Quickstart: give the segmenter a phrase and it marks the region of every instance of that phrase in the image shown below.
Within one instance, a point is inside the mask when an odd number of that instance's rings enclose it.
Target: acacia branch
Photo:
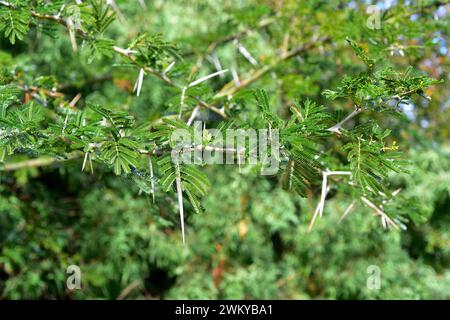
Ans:
[[[320,40],[311,42],[305,45],[296,48],[283,54],[272,63],[252,73],[248,78],[243,80],[238,86],[232,87],[233,81],[224,86],[214,98],[217,99],[226,96],[232,95],[256,81],[279,64],[284,61],[296,56],[305,51],[313,48],[317,46],[317,43],[323,43],[331,40],[327,37]],[[114,45],[113,50],[121,55],[137,66],[143,69],[148,73],[153,75],[159,78],[170,86],[182,89],[182,87],[178,85],[169,78],[163,73],[161,73],[148,66],[142,67],[133,55],[131,50],[125,49],[115,46]],[[70,32],[74,31],[83,38],[89,39],[91,36],[83,31],[79,28],[75,28],[64,19],[57,15],[50,15],[42,14],[32,11],[31,15],[38,19],[52,21],[61,25],[68,29]],[[197,101],[199,105],[217,114],[226,120],[227,117],[223,110],[220,109],[213,105],[209,104],[197,97],[192,97]],[[252,30],[246,29],[240,33],[232,35],[210,45],[207,50],[211,52],[221,43],[227,42],[238,38]],[[264,27],[272,23],[274,20],[268,19],[261,22],[259,27]],[[10,7],[14,7],[6,1],[0,1],[0,5]],[[190,75],[191,77],[197,68],[198,67],[194,66]]]
[[[154,75],[162,80],[166,83],[173,87],[182,88],[176,84],[170,79],[166,75],[159,72],[150,67],[141,67],[138,63],[136,59],[132,55],[130,50],[124,49],[114,46],[113,49],[116,52],[127,58],[131,62],[136,65],[144,69],[148,73]],[[32,10],[31,15],[38,19],[52,21],[63,26],[71,32],[71,27],[80,36],[87,39],[91,38],[89,34],[86,33],[79,28],[73,28],[66,20],[62,18],[58,15],[46,15],[37,13]],[[220,110],[214,106],[207,103],[196,97],[193,98],[199,103],[199,105],[212,111],[218,114],[223,118],[227,118],[223,111]],[[13,6],[7,2],[3,1],[0,1],[0,5],[12,8]]]
[[[22,169],[30,168],[34,168],[48,166],[58,163],[64,162],[80,158],[83,156],[83,153],[77,151],[68,155],[66,158],[60,158],[44,157],[31,159],[23,161],[10,163],[6,163],[0,171],[14,171]]]
[[[117,300],[124,300],[131,292],[137,288],[142,285],[141,281],[137,280],[131,283],[126,287],[124,288],[116,299]]]
[[[254,71],[245,79],[240,82],[239,85],[235,85],[234,81],[231,81],[224,86],[213,98],[218,99],[236,94],[237,92],[253,83],[259,79],[263,76],[268,72],[272,70],[276,67],[281,63],[318,46],[318,44],[322,44],[326,43],[330,41],[330,37],[326,37],[306,44],[293,49],[283,54],[273,62],[259,69]]]
[[[86,156],[86,154],[80,151],[74,151],[65,158],[48,157],[48,156],[43,157],[24,160],[22,161],[6,163],[2,169],[0,165],[0,171],[14,171],[22,169],[42,167],[50,166],[54,164],[66,162],[72,160],[80,159]],[[234,153],[240,151],[234,148],[224,148],[209,146],[199,145],[187,148],[182,148],[182,152],[195,152],[204,151],[222,153]],[[173,151],[163,148],[148,150],[135,150],[141,155],[145,155],[149,156],[162,155],[170,154]],[[102,144],[97,142],[96,144],[90,144],[90,147],[95,148],[101,148]],[[153,170],[150,162],[149,164],[150,168],[151,176]]]
[[[383,226],[388,225],[390,225],[396,229],[400,229],[399,228],[395,222],[382,210],[365,197],[361,197],[361,200],[373,210],[375,214],[380,216],[382,220]]]
[[[326,130],[333,132],[340,134],[340,129],[342,129],[342,126],[347,122],[363,111],[363,108],[358,107],[356,106],[355,110],[342,120],[338,123],[331,127]]]
[[[234,40],[239,39],[248,34],[255,31],[255,29],[248,28],[233,34],[232,34],[216,41],[211,42],[204,53],[198,58],[196,64],[192,68],[190,72],[189,79],[191,80],[192,78],[202,65],[205,58],[215,50],[219,46]],[[271,17],[260,21],[256,27],[256,29],[260,29],[264,28],[276,21],[275,17]]]
[[[120,48],[114,45],[113,50],[121,55],[127,59],[132,63],[141,68],[145,70],[144,71],[157,77],[163,81],[167,84],[178,89],[182,89],[182,87],[177,84],[170,79],[166,74],[161,73],[150,67],[146,66],[140,66],[136,58],[132,55],[132,51],[127,49]],[[227,117],[223,111],[214,106],[209,104],[197,97],[193,97],[199,104],[199,105],[216,113],[226,120]]]
[[[348,206],[344,212],[344,213],[339,220],[339,223],[338,221],[339,225],[352,210],[353,209],[356,202],[356,200],[353,200],[351,204]]]
[[[355,106],[355,110],[342,120],[340,122],[329,128],[326,130],[340,134],[340,130],[341,130],[343,125],[365,110],[365,108],[363,107]],[[388,100],[395,99],[399,102],[404,98],[412,94],[417,93],[418,93],[419,89],[412,89],[401,93],[394,96],[390,99]],[[426,97],[425,98],[425,99],[429,100],[432,98]]]

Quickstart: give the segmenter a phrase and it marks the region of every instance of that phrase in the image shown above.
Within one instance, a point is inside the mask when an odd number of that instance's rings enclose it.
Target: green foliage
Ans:
[[[92,16],[95,22],[93,28],[94,32],[101,34],[106,31],[109,26],[115,19],[115,14],[110,12],[108,5],[103,1],[94,0],[89,2],[92,7]]]
[[[181,189],[187,196],[195,211],[199,214],[202,210],[199,198],[205,196],[210,188],[210,184],[208,179],[204,173],[192,165],[183,165],[176,162],[174,164],[170,156],[166,156],[158,161],[158,168],[161,175],[161,187],[166,191],[176,190],[175,182],[177,177],[180,177],[181,185]]]
[[[291,107],[293,115],[288,123],[281,133],[281,139],[288,151],[288,160],[282,181],[285,188],[291,189],[302,196],[306,196],[307,191],[311,188],[313,183],[319,180],[319,174],[322,167],[318,156],[319,154],[320,139],[330,134],[327,130],[331,117],[326,111],[323,106],[319,106],[310,100],[306,100],[302,107],[298,104]]]
[[[370,59],[364,54],[363,50],[352,41],[349,42],[359,58],[366,64],[368,70],[354,77],[345,76],[341,82],[341,86],[334,90],[325,89],[322,94],[327,98],[333,100],[337,98],[350,98],[356,106],[382,109],[389,108],[389,102],[395,100],[397,106],[403,102],[407,102],[413,94],[418,94],[423,96],[424,89],[432,85],[439,83],[439,81],[429,77],[421,75],[413,75],[411,66],[403,74],[394,70],[389,66],[382,66],[375,70],[377,65],[374,59]]]
[[[353,2],[287,0],[281,3],[194,1],[190,6],[178,1],[160,2],[117,1],[113,6],[104,1],[0,1],[0,100],[0,298],[170,298],[264,298],[448,298],[449,261],[448,230],[449,195],[448,184],[448,92],[442,79],[448,79],[446,41],[449,22],[439,1],[428,1],[424,7],[415,1],[387,6],[381,17],[382,29],[368,29],[365,3]],[[203,150],[216,144],[218,139],[193,121],[201,120],[205,127],[226,135],[227,130],[264,129],[280,135],[279,172],[270,176],[259,176],[262,163],[248,164],[249,152],[244,153],[241,165],[207,165],[199,159],[189,165],[175,160],[172,153],[180,144],[172,135],[180,128],[192,138],[187,150]],[[65,268],[71,264],[81,265],[83,290],[70,293],[65,287]],[[383,270],[382,289],[373,292],[366,287],[367,267],[375,264]],[[380,226],[380,212],[394,223],[406,231],[383,230]],[[322,203],[324,208],[310,233],[307,225]],[[181,242],[180,223],[187,236],[186,246]],[[333,176],[329,172],[343,172],[345,177]]]
[[[257,104],[262,116],[266,121],[269,125],[276,129],[281,127],[283,122],[278,116],[271,111],[269,103],[269,99],[267,93],[263,90],[257,90],[255,93],[255,99],[257,100]]]
[[[109,164],[113,166],[115,175],[120,175],[122,171],[125,173],[131,173],[131,167],[137,167],[137,160],[139,156],[138,152],[135,151],[138,145],[131,140],[127,138],[120,138],[116,141],[109,141],[105,143],[102,147],[101,152],[101,156],[104,160],[109,162]]]
[[[3,31],[5,37],[9,38],[11,44],[15,44],[16,39],[22,40],[29,29],[30,15],[28,7],[22,8],[0,7],[0,31]]]
[[[398,148],[394,143],[392,147],[387,147],[383,141],[390,133],[389,129],[382,130],[377,126],[373,126],[362,125],[353,129],[358,134],[354,140],[343,146],[343,150],[348,152],[348,158],[354,179],[363,189],[363,193],[370,192],[377,194],[386,190],[386,181],[391,171],[396,172],[400,172],[405,170],[402,166],[404,161],[400,160],[400,154],[394,150]]]

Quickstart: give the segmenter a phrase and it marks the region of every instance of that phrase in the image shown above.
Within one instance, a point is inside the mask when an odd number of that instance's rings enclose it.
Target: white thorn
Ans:
[[[117,16],[122,23],[126,23],[126,21],[125,17],[119,7],[114,0],[106,0],[106,3],[112,7],[115,12],[116,12]]]
[[[56,14],[56,18],[60,18],[60,17],[62,13],[65,8],[66,4],[63,4],[60,9],[57,15]]]
[[[84,161],[83,162],[81,171],[83,172],[85,168],[86,163],[89,151],[88,153],[87,151],[84,157]]]
[[[326,197],[328,193],[329,189],[329,187],[327,187],[327,180],[328,176],[335,175],[350,175],[351,177],[351,172],[343,171],[323,171],[322,173],[323,177],[322,181],[321,196],[320,200],[317,206],[312,219],[308,228],[308,231],[311,231],[317,217],[318,216],[322,217],[323,214]]]
[[[188,87],[192,87],[211,78],[222,74],[229,71],[226,69],[224,70],[218,71],[216,72],[203,77],[195,81],[190,83],[188,86]]]
[[[219,71],[223,70],[219,59],[218,58],[216,54],[212,54],[212,55],[207,57],[208,60],[213,63],[217,71]],[[221,74],[220,77],[223,78],[223,74]]]
[[[176,61],[174,61],[163,71],[163,75],[165,75],[171,70],[174,65],[175,65]]]
[[[90,152],[88,152],[89,156],[89,160],[91,172],[92,176],[94,173],[94,171],[92,161],[92,157]]]
[[[136,95],[139,96],[141,91],[144,75],[144,70],[142,67],[139,72],[138,77],[136,81],[135,85],[133,89],[133,91],[136,91]]]
[[[244,46],[237,40],[235,40],[235,43],[240,53],[253,65],[258,65],[258,63],[256,60]]]
[[[177,170],[176,175],[177,173],[176,182],[176,186],[178,198],[179,210],[180,220],[182,232],[182,239],[184,245],[185,243],[185,235],[184,220],[183,201],[181,183],[181,179],[180,174],[179,167],[177,167]]]
[[[193,111],[189,119],[188,120],[187,125],[190,126],[195,118],[199,110],[199,106],[196,106]]]
[[[64,123],[62,130],[62,133],[64,133],[68,122],[68,119],[69,113],[67,109],[67,113],[65,118]]]
[[[182,115],[183,108],[185,99],[185,95],[187,88],[186,86],[182,88],[181,96],[180,101],[180,105],[178,118],[180,119]]]
[[[151,181],[151,185],[152,195],[153,203],[155,203],[155,184],[153,178],[154,178],[153,167],[152,161],[150,155],[148,160],[149,162],[149,169]]]
[[[147,9],[147,5],[146,5],[144,0],[139,0],[139,3],[143,9]]]
[[[367,205],[378,215],[382,218],[382,221],[383,227],[387,227],[387,225],[390,225],[397,229],[399,228],[395,222],[385,213],[378,207],[365,197],[361,197],[361,200]]]
[[[344,213],[341,217],[338,222],[340,224],[342,221],[351,211],[353,209],[356,202],[356,200],[353,200],[351,204],[348,206],[344,212]]]
[[[235,67],[231,68],[231,72],[232,74],[233,80],[236,86],[240,86],[240,81],[239,77],[235,68],[233,68]]]
[[[79,100],[81,97],[82,96],[81,93],[78,93],[72,100],[69,104],[71,108],[72,107],[73,108]]]
[[[69,33],[69,37],[70,39],[73,52],[77,52],[77,44],[75,34],[75,28],[73,24],[72,19],[69,17],[67,20],[67,25]]]

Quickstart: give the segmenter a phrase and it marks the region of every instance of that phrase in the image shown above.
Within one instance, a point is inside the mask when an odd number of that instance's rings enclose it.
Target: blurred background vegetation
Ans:
[[[345,74],[355,74],[362,70],[361,64],[345,43],[346,36],[355,39],[371,52],[386,55],[393,66],[401,68],[411,65],[445,82],[426,91],[432,100],[417,98],[412,104],[402,106],[405,116],[398,118],[382,118],[375,112],[362,113],[355,121],[366,121],[372,117],[393,131],[393,137],[411,162],[410,173],[392,176],[391,183],[403,193],[420,198],[416,208],[418,216],[428,218],[407,225],[408,229],[400,232],[384,230],[368,208],[358,206],[343,222],[338,221],[352,199],[329,194],[324,216],[310,233],[306,229],[318,198],[311,196],[304,199],[282,190],[276,181],[258,174],[245,166],[241,173],[235,166],[211,166],[206,170],[214,186],[203,201],[205,213],[197,214],[187,209],[187,245],[181,243],[176,197],[158,191],[155,204],[126,178],[116,177],[108,170],[97,167],[94,175],[81,172],[82,160],[39,168],[29,168],[0,173],[0,298],[84,299],[88,298],[205,299],[369,299],[450,299],[450,230],[449,59],[449,6],[440,1],[381,1],[376,4],[385,11],[380,30],[368,30],[366,9],[370,1],[321,1],[267,0],[224,1],[206,0],[136,1],[116,1],[123,19],[110,26],[109,36],[126,43],[142,32],[162,33],[164,39],[178,44],[184,60],[176,65],[174,73],[190,68],[214,41],[219,43],[207,62],[202,65],[199,76],[215,72],[218,60],[223,68],[234,69],[239,77],[274,61],[281,51],[315,41],[317,34],[329,37],[330,41],[291,59],[279,63],[248,88],[265,87],[283,116],[293,101],[309,98],[345,115],[353,108],[347,101],[326,101],[321,94],[322,90],[335,88]],[[112,109],[126,110],[142,120],[156,119],[172,112],[175,93],[156,78],[146,75],[139,98],[131,91],[138,73],[117,65],[120,59],[104,57],[88,63],[86,51],[74,53],[64,29],[55,40],[33,29],[24,39],[12,46],[3,37],[0,43],[0,67],[12,66],[27,76],[53,76],[69,98],[81,93],[80,105],[91,100]],[[83,289],[70,291],[66,288],[66,267],[73,263],[81,267]],[[254,104],[237,102],[236,115],[241,121],[253,122],[257,116]],[[381,289],[370,291],[366,285],[369,265],[377,265],[381,271]],[[234,40],[235,35],[258,62],[254,66],[238,51]],[[211,80],[213,89],[219,89],[233,77],[229,74]],[[341,146],[338,139],[329,142],[338,150]],[[211,115],[202,112],[199,117],[211,120]]]

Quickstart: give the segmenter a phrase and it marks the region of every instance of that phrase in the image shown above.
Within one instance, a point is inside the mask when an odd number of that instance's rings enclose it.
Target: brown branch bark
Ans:
[[[35,168],[40,167],[49,166],[53,164],[64,162],[83,157],[83,153],[79,152],[75,152],[67,156],[69,157],[62,159],[54,158],[50,157],[46,157],[36,158],[18,162],[6,163],[1,171],[13,171],[28,168]]]

